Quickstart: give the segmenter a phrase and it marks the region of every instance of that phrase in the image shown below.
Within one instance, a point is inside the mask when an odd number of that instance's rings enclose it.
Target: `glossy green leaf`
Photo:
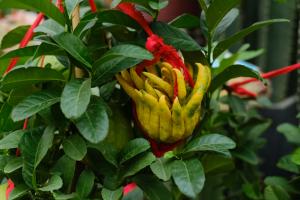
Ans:
[[[249,68],[242,65],[232,65],[226,68],[220,73],[215,77],[213,79],[210,86],[209,91],[213,92],[214,91],[221,86],[231,79],[239,77],[250,77],[255,78],[259,80],[261,80],[260,74],[257,72]]]
[[[78,135],[72,135],[63,141],[62,146],[63,144],[63,149],[66,155],[73,159],[77,161],[79,161],[83,159],[87,152],[87,148],[84,140]]]
[[[152,28],[154,32],[163,38],[165,43],[173,46],[177,49],[183,50],[186,51],[194,51],[201,50],[201,48],[195,40],[191,38],[188,34],[177,28],[167,24],[160,22],[156,22],[152,24]]]
[[[216,28],[215,35],[216,36],[218,36],[224,32],[234,21],[238,16],[239,14],[239,10],[235,8],[233,8],[233,9],[229,11],[221,21]]]
[[[191,159],[193,160],[182,161],[184,160],[177,160],[172,163],[172,176],[179,190],[185,195],[191,198],[195,198],[201,191],[204,185],[205,180],[205,176],[204,171],[202,165],[200,161],[196,159]]]
[[[47,182],[43,187],[39,188],[40,191],[42,191],[46,192],[51,191],[51,192],[59,189],[63,186],[63,182],[61,177],[57,175],[53,175]]]
[[[54,41],[62,48],[66,50],[72,57],[86,66],[86,67],[91,68],[92,66],[92,60],[89,54],[89,50],[88,49],[83,42],[79,38],[74,35],[70,33],[61,33],[61,34],[53,36]]]
[[[167,7],[169,3],[168,0],[162,1],[160,1],[150,0],[148,4],[149,4],[150,7],[155,10],[160,10],[166,7],[166,5]]]
[[[216,58],[220,55],[226,50],[238,41],[245,37],[251,33],[263,27],[274,23],[283,22],[288,22],[288,20],[280,19],[272,19],[274,20],[269,20],[255,23],[250,26],[249,27],[244,29],[239,32],[238,32],[224,40],[218,43],[216,47],[214,48],[213,57]]]
[[[24,68],[17,69],[13,70],[6,75],[2,80],[1,85],[1,89],[4,90],[9,90],[14,89],[18,87],[23,87],[27,85],[30,85],[52,81],[60,81],[64,82],[65,80],[64,76],[60,73],[55,70],[53,70],[48,68],[32,67],[31,67],[26,69]]]
[[[33,94],[27,97],[14,107],[11,116],[14,121],[18,121],[23,120],[33,115],[46,108],[47,108],[60,101],[60,97],[56,92],[48,91],[44,91]]]
[[[1,48],[3,49],[11,47],[20,43],[28,29],[29,29],[29,26],[27,25],[23,25],[25,26],[19,26],[8,32],[2,39],[1,44]]]
[[[152,164],[155,160],[156,159],[154,155],[150,152],[145,152],[147,153],[142,154],[131,160],[129,162],[126,166],[126,169],[124,169],[123,174],[123,178],[125,178],[134,175],[140,171],[141,170]]]
[[[178,28],[198,28],[200,25],[200,17],[195,16],[190,14],[185,13],[177,17],[169,23],[171,25]]]
[[[36,157],[36,166],[39,165],[39,164],[46,155],[48,151],[52,146],[53,141],[54,137],[54,134],[55,128],[51,126],[50,126],[45,129],[41,138],[38,144],[36,151],[37,156]]]
[[[226,150],[230,149],[234,149],[236,146],[235,142],[231,139],[223,135],[217,134],[209,134],[195,138],[188,143],[185,148],[184,152],[188,152],[203,151],[213,151],[221,153],[223,153],[225,149]]]
[[[151,171],[160,179],[164,181],[168,181],[171,177],[171,167],[170,163],[171,163],[168,159],[162,158],[158,158],[155,162],[150,165]]]
[[[264,196],[265,200],[290,200],[291,198],[290,199],[289,195],[282,187],[278,186],[267,186],[264,191]]]
[[[87,197],[88,197],[92,190],[94,185],[95,176],[93,172],[92,171],[87,169],[88,170],[85,170],[80,174],[79,179],[76,186],[76,193],[83,199]]]
[[[104,102],[103,102],[99,99],[92,101],[89,105],[85,113],[79,118],[75,121],[75,124],[82,136],[87,140],[92,143],[97,143],[103,140],[104,140],[108,133],[109,129],[109,121],[108,116]]]
[[[65,4],[66,10],[68,14],[68,15],[70,19],[75,8],[82,0],[65,0]]]
[[[39,152],[37,152],[38,147],[42,136],[43,134],[43,129],[39,128],[35,128],[37,129],[31,129],[26,132],[21,139],[19,146],[20,150],[22,153],[23,162],[22,175],[25,182],[28,186],[35,189],[37,188],[36,171],[37,165],[38,167],[37,159],[39,156]]]
[[[120,163],[122,163],[134,157],[139,154],[144,152],[150,148],[150,145],[148,141],[142,138],[136,138],[138,139],[131,140],[124,148],[121,152],[120,157]]]
[[[66,118],[71,119],[76,119],[80,117],[86,110],[90,101],[91,93],[91,79],[86,79],[88,80],[72,80],[65,85],[61,98],[61,101],[60,106],[62,111],[66,117]]]
[[[15,200],[19,199],[25,195],[29,192],[29,188],[25,185],[23,184],[20,184],[16,185],[14,189],[12,191],[9,196],[9,199],[7,200]]]
[[[65,30],[63,26],[55,21],[51,19],[47,19],[49,20],[46,20],[33,31],[38,32],[40,32],[45,33],[50,36],[52,36],[63,33]]]
[[[142,189],[144,193],[146,198],[150,200],[173,200],[172,195],[171,193],[163,183],[153,176],[147,175],[140,175],[134,178],[134,182]]]
[[[287,140],[289,142],[295,144],[300,144],[300,128],[294,125],[286,123],[284,123],[277,127],[277,131],[283,134]]]
[[[6,149],[10,149],[17,148],[20,141],[25,131],[23,130],[17,130],[15,131],[10,133],[4,137],[0,140],[0,149],[2,150]]]
[[[291,159],[295,164],[300,165],[300,148],[298,148],[292,153],[291,158]]]
[[[0,8],[3,9],[15,8],[16,9],[24,9],[39,12],[43,13],[48,17],[56,21],[62,25],[66,24],[65,23],[65,19],[63,15],[55,5],[53,4],[48,0],[40,0],[36,1],[30,0],[1,0],[0,3]]]
[[[240,0],[227,0],[225,4],[223,0],[214,0],[208,8],[206,14],[206,19],[209,30],[211,33],[214,32],[214,31],[218,25],[230,10],[239,4]]]
[[[101,193],[103,200],[120,200],[122,198],[123,194],[123,188],[121,187],[116,190],[111,190],[104,188],[102,189]]]
[[[144,60],[150,60],[153,58],[152,54],[145,49],[138,46],[132,45],[119,45],[114,47],[108,51],[98,60],[93,64],[93,71],[95,75],[94,77],[95,77],[93,81],[99,84],[102,84],[113,77],[115,74],[121,71],[134,66],[143,61]]]
[[[103,23],[107,23],[124,26],[130,27],[136,29],[141,29],[140,25],[133,19],[127,15],[120,11],[116,10],[105,10],[103,11],[98,13],[98,22]]]
[[[15,157],[10,159],[9,159],[7,163],[4,168],[4,173],[8,174],[13,172],[17,170],[18,169],[20,169],[23,165],[23,159],[20,157]]]

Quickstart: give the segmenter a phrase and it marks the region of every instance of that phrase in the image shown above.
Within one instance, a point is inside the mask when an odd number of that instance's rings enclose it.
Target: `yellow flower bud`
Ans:
[[[116,76],[119,83],[125,91],[133,100],[135,102],[137,118],[143,129],[147,133],[149,137],[157,141],[165,143],[173,143],[188,137],[192,134],[201,117],[201,104],[205,93],[210,85],[211,77],[211,73],[209,67],[208,67],[196,62],[197,69],[193,69],[193,66],[188,66],[189,74],[196,75],[194,88],[190,88],[184,77],[183,71],[172,67],[169,63],[163,62],[156,65],[158,66],[152,66],[146,67],[143,73],[137,74],[134,68],[129,69],[122,72]],[[177,94],[174,94],[174,89],[177,85]]]

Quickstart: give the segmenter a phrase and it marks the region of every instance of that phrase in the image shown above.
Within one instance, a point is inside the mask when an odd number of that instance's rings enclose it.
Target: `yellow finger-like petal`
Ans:
[[[152,95],[153,97],[159,99],[156,97],[158,97],[155,91],[155,90],[151,85],[148,80],[147,78],[145,81],[145,88],[146,92]]]
[[[189,125],[184,126],[186,127],[184,136],[182,137],[185,138],[191,135],[193,132],[198,123],[199,123],[200,119],[201,112],[200,111],[200,107],[194,114],[191,118],[185,118],[185,123]]]
[[[173,90],[170,84],[157,76],[156,76],[152,74],[147,72],[143,72],[144,77],[145,76],[161,90],[167,93],[169,97],[172,97],[173,93]]]
[[[194,95],[199,89],[205,91],[208,87],[210,79],[211,74],[210,73],[210,69],[206,66],[205,66],[200,63],[196,63],[197,69],[198,67],[197,78],[195,84],[190,97]]]
[[[159,118],[159,107],[158,100],[151,95],[147,93],[143,93],[145,101],[149,107],[150,109],[150,118],[148,122],[149,124],[149,129],[150,131],[148,133],[151,138],[155,139],[159,139],[159,123],[160,125]]]
[[[147,72],[151,73],[155,75],[158,75],[157,67],[154,65],[150,66],[147,66],[146,68]]]
[[[165,96],[161,96],[161,97],[159,100],[159,108],[160,124],[159,135],[160,141],[168,143],[170,143],[169,139],[172,133],[172,118],[171,113],[166,101],[166,97]]]
[[[185,132],[184,121],[183,114],[183,110],[181,106],[177,97],[176,97],[173,104],[172,109],[172,136],[169,140],[171,141],[169,142],[174,142],[179,140],[182,139],[183,136]]]
[[[192,65],[188,64],[187,63],[187,67],[190,74],[193,79],[194,76],[194,70]]]
[[[185,82],[184,77],[180,70],[173,68],[175,69],[173,69],[176,75],[177,82],[178,88],[178,96],[181,101],[185,98],[187,93],[186,89],[186,85]]]
[[[130,74],[131,78],[135,85],[139,90],[144,89],[144,82],[142,78],[136,73],[135,68],[130,68]]]
[[[122,70],[124,71],[121,71],[121,75],[124,80],[126,80],[126,82],[132,86],[134,86],[134,84],[131,79],[130,73],[126,70]]]
[[[139,98],[137,92],[138,91],[127,83],[129,82],[125,82],[127,81],[123,79],[121,75],[116,75],[116,79],[117,79],[119,83],[128,95],[129,95],[136,103]]]
[[[191,118],[194,114],[201,106],[202,101],[204,94],[204,93],[200,88],[189,100],[185,107],[184,108],[185,112],[188,118]]]

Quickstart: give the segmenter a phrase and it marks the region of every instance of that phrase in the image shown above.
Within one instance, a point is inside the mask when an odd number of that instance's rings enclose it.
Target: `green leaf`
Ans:
[[[91,79],[86,79],[88,80],[72,80],[66,84],[61,97],[61,101],[60,106],[62,111],[66,117],[67,118],[72,119],[76,119],[80,117],[86,110],[90,101],[91,93]]]
[[[86,199],[84,198],[88,197],[92,190],[94,185],[95,176],[93,172],[90,170],[86,169],[80,174],[79,179],[76,186],[76,192],[81,198],[82,199]]]
[[[6,136],[0,140],[0,150],[9,149],[17,148],[20,141],[25,131],[23,130],[17,130],[15,131],[10,133]]]
[[[242,147],[244,148],[237,149],[236,151],[232,152],[233,155],[238,158],[252,165],[257,165],[259,162],[258,158],[255,152],[251,149],[247,147]]]
[[[54,167],[51,171],[51,173],[55,173],[62,176],[63,181],[64,185],[63,186],[66,191],[70,191],[72,186],[72,182],[74,175],[75,171],[75,167],[76,161],[75,161],[71,159],[66,155],[63,155],[56,163]]]
[[[205,154],[201,159],[205,173],[206,174],[212,174],[210,175],[218,174],[226,172],[226,173],[234,169],[235,168],[234,163],[232,158],[224,156],[225,155],[215,154]]]
[[[239,10],[235,8],[233,8],[233,9],[229,11],[226,15],[221,21],[217,27],[215,32],[215,36],[217,36],[223,33],[234,21],[238,16],[239,14]]]
[[[208,8],[206,14],[206,18],[208,27],[210,32],[213,33],[216,28],[218,25],[230,10],[239,4],[240,0],[227,0],[225,4],[223,0],[214,0]]]
[[[19,26],[8,32],[2,39],[1,44],[1,48],[3,49],[11,47],[20,43],[30,26],[26,25],[24,26]]]
[[[56,92],[48,91],[44,91],[33,94],[27,97],[14,107],[11,116],[14,121],[18,121],[23,120],[33,115],[46,108],[47,108],[60,101],[60,97]]]
[[[292,153],[291,158],[291,159],[295,164],[300,165],[300,148],[298,148]]]
[[[230,149],[234,149],[236,146],[235,142],[231,139],[223,135],[217,134],[209,134],[202,136],[194,139],[189,142],[185,148],[184,152],[186,153],[190,152],[201,151],[213,151],[221,153],[223,153],[225,149],[226,150]]]
[[[288,20],[280,19],[272,19],[274,20],[269,20],[255,23],[248,27],[235,34],[224,40],[218,43],[216,47],[214,49],[213,56],[214,60],[216,58],[235,43],[248,35],[253,32],[267,25],[280,22],[288,22]]]
[[[110,163],[116,167],[118,166],[117,156],[118,152],[116,148],[110,144],[104,141],[96,144],[91,143],[87,145],[89,146],[87,147],[97,149],[102,154],[105,159],[106,160]]]
[[[4,168],[4,173],[8,174],[13,172],[17,170],[18,169],[20,169],[23,165],[23,159],[20,157],[17,157],[9,159],[5,167]]]
[[[86,112],[79,118],[75,121],[75,124],[82,136],[87,140],[92,143],[97,143],[103,140],[104,140],[108,133],[109,129],[109,121],[106,109],[106,107],[103,101],[99,99],[96,100],[91,102],[88,107]]]
[[[120,72],[128,68],[132,67],[136,65],[144,60],[152,60],[153,57],[152,54],[145,49],[138,46],[132,45],[119,45],[114,47],[107,52],[98,60],[93,64],[93,71],[95,75],[95,79],[93,81],[99,84],[102,84],[113,77],[116,73]]]
[[[14,200],[19,199],[28,193],[26,192],[29,192],[29,188],[26,185],[22,184],[17,184],[19,185],[16,185],[14,189],[12,191],[9,196],[9,200]]]
[[[71,158],[77,161],[79,161],[83,159],[87,152],[87,148],[84,140],[78,135],[72,135],[63,141],[62,146],[63,144],[63,149],[66,154],[67,155]]]
[[[168,0],[164,1],[155,1],[151,0],[153,1],[150,0],[149,3],[148,3],[151,8],[155,10],[160,10],[166,7],[166,5],[167,7],[169,3]]]
[[[152,164],[156,159],[156,157],[151,152],[147,152],[138,156],[134,159],[130,160],[126,166],[126,169],[124,169],[123,174],[123,178],[125,178],[134,175],[140,171],[141,170]]]
[[[39,164],[46,155],[48,151],[51,147],[53,142],[54,136],[55,127],[50,126],[45,129],[41,138],[38,144],[36,151],[37,156],[36,157],[36,166],[39,165]]]
[[[288,155],[283,157],[281,157],[276,166],[281,169],[285,170],[289,172],[299,174],[300,172],[300,170],[298,166],[292,161],[291,156],[292,155]]]
[[[104,188],[102,189],[101,193],[103,200],[120,200],[122,198],[123,194],[123,188],[121,187],[116,190],[111,190]]]
[[[132,18],[120,11],[116,10],[105,10],[103,11],[98,13],[98,22],[103,23],[108,23],[118,25],[125,26],[136,29],[141,29],[141,26]]]
[[[279,186],[286,190],[287,191],[293,191],[294,189],[290,184],[288,180],[283,177],[274,176],[270,176],[265,178],[264,183],[269,186]]]
[[[259,73],[249,68],[242,65],[232,65],[226,68],[220,73],[215,77],[213,79],[210,86],[209,91],[213,92],[224,84],[231,79],[239,77],[250,77],[255,78],[261,80]]]
[[[171,177],[171,167],[169,159],[162,158],[158,158],[155,162],[150,165],[151,171],[160,179],[164,181],[168,181]]]
[[[68,194],[54,193],[53,191],[53,195],[55,199],[56,200],[78,200],[78,195],[75,193]]]
[[[290,200],[289,194],[282,188],[279,186],[267,186],[264,191],[264,196],[265,200]]]
[[[121,152],[120,157],[121,158],[120,163],[123,163],[128,160],[134,157],[139,154],[144,152],[150,148],[150,145],[148,141],[142,138],[136,138],[138,139],[131,140],[124,148]]]
[[[300,128],[295,126],[291,124],[285,123],[284,123],[277,127],[277,131],[283,134],[287,140],[288,142],[299,145],[300,143]]]
[[[204,186],[205,178],[204,170],[200,161],[196,159],[192,159],[192,160],[185,161],[181,160],[177,160],[172,163],[172,176],[179,190],[185,195],[191,198],[196,198],[197,194],[199,194]]]
[[[49,20],[46,20],[33,31],[38,32],[40,32],[45,33],[50,36],[52,36],[63,33],[65,31],[63,26],[55,21],[51,19],[47,19]]]
[[[200,25],[200,18],[196,16],[189,14],[186,13],[179,16],[173,20],[169,23],[170,25],[179,28],[188,28],[186,29],[193,28],[198,28]]]
[[[156,22],[152,24],[152,28],[154,32],[163,38],[165,43],[173,46],[177,49],[183,50],[186,51],[194,51],[201,50],[201,48],[195,40],[191,38],[188,34],[177,28],[161,22]]]
[[[37,129],[31,129],[26,132],[21,139],[19,146],[21,153],[22,151],[23,165],[22,172],[23,178],[26,184],[30,187],[35,189],[37,188],[36,171],[37,165],[38,167],[37,159],[39,156],[39,152],[37,152],[41,137],[42,137],[43,129],[39,128],[35,128]]]
[[[42,191],[46,192],[51,191],[51,192],[59,189],[63,186],[63,182],[60,176],[56,175],[53,175],[47,182],[43,187],[39,188],[40,191]]]
[[[207,5],[205,0],[200,0],[198,1],[201,7],[204,12],[207,12]]]
[[[17,69],[13,70],[6,75],[2,80],[1,85],[1,89],[4,90],[9,90],[14,89],[18,87],[23,87],[29,85],[46,82],[53,81],[65,81],[65,79],[63,75],[55,70],[53,70],[48,68],[32,67],[31,67],[26,69],[24,68]]]
[[[146,198],[150,200],[172,200],[172,193],[167,189],[165,185],[153,176],[147,175],[140,175],[136,177],[135,176],[134,181],[138,186],[142,189],[144,193]]]
[[[75,8],[82,0],[65,0],[65,6],[69,17],[70,19]]]
[[[89,54],[89,50],[88,49],[80,39],[74,35],[70,33],[65,33],[67,32],[56,35],[52,37],[57,44],[62,48],[66,50],[72,57],[86,66],[86,67],[91,68],[92,68],[92,60]]]
[[[20,9],[24,9],[39,12],[43,13],[48,17],[56,21],[62,25],[65,25],[65,19],[63,15],[56,6],[49,1],[50,0],[41,0],[37,1],[27,0],[1,0],[0,3],[0,9],[7,9],[11,8]]]

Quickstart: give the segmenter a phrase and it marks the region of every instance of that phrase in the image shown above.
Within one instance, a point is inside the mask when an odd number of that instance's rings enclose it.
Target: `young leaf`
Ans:
[[[24,68],[17,69],[13,70],[6,75],[2,80],[1,85],[1,89],[6,91],[9,90],[14,89],[18,87],[23,87],[29,85],[46,82],[53,81],[65,81],[65,79],[63,75],[55,70],[53,70],[48,68],[32,67],[31,67],[26,69]]]
[[[26,195],[26,193],[30,190],[26,185],[22,184],[17,184],[19,185],[16,185],[12,191],[9,196],[9,199],[7,200],[15,200],[19,199],[25,195]]]
[[[24,9],[43,13],[48,17],[56,21],[62,25],[66,24],[65,23],[65,19],[63,15],[55,5],[53,4],[48,0],[40,0],[36,1],[30,0],[1,0],[0,3],[0,9],[8,9],[12,8],[19,9]]]
[[[3,49],[8,48],[20,43],[20,42],[23,38],[25,34],[29,28],[29,26],[27,25],[23,26],[19,26],[12,30],[7,33],[2,39],[1,44],[1,48]]]
[[[62,111],[66,117],[66,118],[71,119],[76,119],[80,117],[86,110],[90,101],[91,93],[91,79],[88,79],[84,81],[82,80],[72,80],[66,84],[61,97],[61,101],[60,106]]]
[[[213,33],[218,25],[229,11],[233,8],[239,4],[240,0],[227,0],[225,4],[223,0],[214,0],[208,8],[206,14],[206,19],[207,23],[210,33]]]
[[[86,67],[91,68],[92,68],[92,60],[89,54],[89,50],[88,49],[80,39],[74,35],[70,33],[65,33],[67,32],[56,35],[55,35],[52,37],[57,44],[62,48],[66,50],[72,57],[86,66]]]
[[[144,152],[150,148],[150,145],[148,141],[142,138],[136,138],[138,139],[131,140],[125,147],[122,151],[120,155],[121,161],[120,159],[120,163],[123,163],[128,160],[143,152]]]
[[[76,193],[82,198],[80,199],[84,199],[88,197],[92,190],[94,185],[95,176],[93,172],[90,170],[87,169],[83,171],[79,177],[79,179],[76,186]]]
[[[274,23],[283,22],[288,22],[288,20],[280,19],[272,19],[274,20],[269,20],[255,23],[250,26],[249,27],[244,29],[237,33],[236,33],[228,38],[218,43],[216,47],[214,49],[213,56],[214,60],[216,58],[235,43],[248,35],[253,32],[263,27]]]
[[[78,135],[73,135],[68,138],[64,140],[62,144],[64,152],[71,158],[77,161],[79,161],[83,159],[87,152],[87,148],[84,140]]]
[[[123,194],[123,188],[121,187],[119,188],[118,189],[113,191],[105,188],[102,189],[101,193],[103,200],[120,200],[122,198]]]
[[[169,23],[170,25],[179,28],[188,28],[186,29],[193,28],[198,28],[200,25],[200,18],[196,16],[189,14],[186,13],[179,16],[173,20]]]
[[[196,159],[192,159],[192,160],[185,161],[181,160],[177,160],[172,163],[172,176],[179,190],[185,195],[191,198],[196,198],[197,194],[199,194],[204,186],[205,178],[204,170],[200,161]]]
[[[300,143],[300,128],[297,127],[291,124],[285,123],[284,123],[277,127],[277,131],[283,134],[287,140],[288,142],[299,145]]]
[[[40,191],[42,191],[46,192],[51,191],[51,192],[59,189],[63,186],[63,182],[60,176],[56,175],[53,175],[47,182],[43,187],[39,188]]]
[[[171,177],[171,167],[170,163],[171,163],[168,159],[162,158],[158,158],[155,162],[150,165],[151,171],[160,179],[164,181],[168,181]]]
[[[145,49],[138,46],[132,45],[119,45],[114,47],[107,52],[98,60],[93,64],[93,71],[95,75],[95,79],[92,81],[97,83],[98,84],[102,84],[113,77],[115,74],[121,71],[134,66],[144,60],[150,60],[153,58],[152,54]]]
[[[186,51],[194,51],[201,50],[201,48],[195,40],[191,38],[188,34],[177,28],[161,22],[156,22],[152,24],[152,28],[154,32],[163,38],[165,43],[173,46],[177,49],[183,50]]]
[[[23,130],[17,130],[15,131],[10,133],[6,136],[0,140],[0,150],[8,149],[17,148],[20,141],[25,131]]]
[[[5,167],[4,168],[4,173],[8,174],[13,172],[18,169],[20,169],[23,165],[23,159],[20,157],[17,157],[9,159]]]
[[[134,182],[142,189],[147,199],[156,200],[173,200],[171,192],[167,189],[165,185],[153,176],[147,175],[140,175],[134,178]]]
[[[23,120],[33,115],[46,108],[47,108],[60,101],[60,97],[56,92],[48,91],[44,91],[33,94],[27,97],[16,106],[14,108],[12,112],[11,116],[14,121],[18,121]]]
[[[223,135],[217,134],[209,134],[202,136],[194,139],[189,142],[185,148],[184,152],[187,153],[187,152],[202,151],[213,151],[221,153],[223,153],[225,149],[226,150],[230,149],[234,149],[236,146],[235,142],[231,139]]]
[[[87,140],[92,143],[97,143],[103,140],[107,136],[109,129],[109,121],[105,105],[101,100],[97,99],[97,100],[91,102],[88,107],[87,111],[79,118],[75,121],[75,124],[82,136]]]
[[[22,151],[23,163],[22,173],[25,183],[30,187],[36,189],[37,187],[36,173],[36,169],[38,165],[37,160],[38,157],[40,152],[37,152],[37,151],[41,137],[42,137],[43,129],[39,128],[35,128],[37,129],[31,129],[26,132],[21,139],[19,146],[21,153]]]
[[[256,78],[260,80],[261,80],[259,73],[249,68],[242,65],[232,65],[226,68],[220,73],[215,77],[214,77],[210,86],[209,91],[213,92],[214,91],[218,88],[222,86],[224,84],[229,80],[238,77],[249,77]]]

